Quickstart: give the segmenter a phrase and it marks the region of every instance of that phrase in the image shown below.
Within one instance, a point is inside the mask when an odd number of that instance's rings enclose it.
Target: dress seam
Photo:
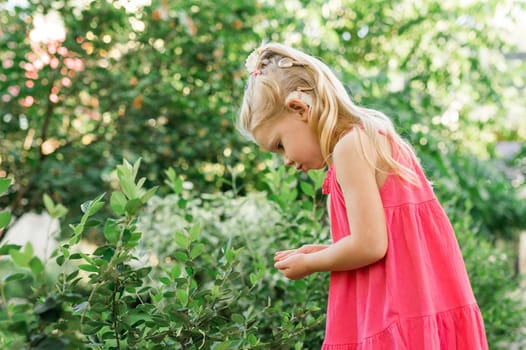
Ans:
[[[471,308],[475,306],[478,307],[478,305],[475,301],[475,303],[463,304],[465,305],[455,307],[450,309],[448,309],[441,311],[437,311],[433,313],[411,317],[402,318],[405,320],[412,320],[429,317],[435,317],[439,315],[451,313],[461,309],[467,308],[467,307]]]
[[[395,327],[399,324],[400,320],[396,320],[398,321],[394,321],[388,326],[382,330],[372,335],[368,336],[364,338],[360,341],[358,342],[338,343],[324,343],[324,345],[335,346],[355,345],[359,345],[362,344],[368,340],[371,339],[375,338],[379,336],[383,333]]]
[[[391,205],[384,205],[383,208],[396,208],[408,206],[414,206],[422,204],[427,204],[425,203],[436,201],[436,198],[429,198],[429,199],[416,202],[407,202]]]

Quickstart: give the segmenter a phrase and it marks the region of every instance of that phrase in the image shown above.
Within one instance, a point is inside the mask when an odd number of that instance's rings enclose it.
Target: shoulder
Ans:
[[[375,142],[370,137],[362,128],[356,127],[345,134],[336,144],[333,150],[332,159],[335,165],[348,162],[352,160],[356,161],[362,159],[374,163],[376,157]]]
[[[349,132],[339,140],[333,150],[332,160],[335,166],[337,178],[342,180],[342,176],[348,177],[354,175],[358,176],[368,174],[373,175],[376,179],[379,188],[382,185],[393,168],[393,157],[393,143],[392,136],[384,132],[376,130],[373,132],[368,132],[362,128],[355,128]]]
[[[374,142],[366,132],[360,128],[354,128],[343,136],[336,144],[333,150],[332,158],[336,173],[336,178],[341,179],[344,174],[347,179],[351,175],[363,176],[364,172],[374,175],[376,166],[377,153],[375,149]]]

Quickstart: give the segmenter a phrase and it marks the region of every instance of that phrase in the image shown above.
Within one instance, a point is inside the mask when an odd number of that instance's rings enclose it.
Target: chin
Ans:
[[[325,166],[325,164],[320,165],[311,167],[306,167],[305,170],[301,169],[302,171],[306,173],[311,170],[319,170],[324,168]]]

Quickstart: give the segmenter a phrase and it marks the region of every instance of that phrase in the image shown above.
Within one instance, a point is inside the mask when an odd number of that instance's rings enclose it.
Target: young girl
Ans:
[[[266,150],[282,154],[286,164],[303,171],[328,167],[323,192],[330,195],[330,214],[333,245],[307,245],[297,249],[277,252],[274,259],[276,268],[289,279],[299,279],[313,273],[331,271],[324,350],[395,350],[399,349],[422,350],[470,350],[487,349],[483,320],[473,295],[460,250],[450,223],[432,190],[410,146],[396,133],[390,120],[383,113],[355,105],[331,70],[316,58],[281,44],[270,43],[261,46],[248,57],[246,65],[250,73],[238,121],[241,132]]]

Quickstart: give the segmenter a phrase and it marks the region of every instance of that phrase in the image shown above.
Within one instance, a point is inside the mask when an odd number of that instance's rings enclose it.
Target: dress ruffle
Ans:
[[[476,350],[487,349],[484,326],[479,309],[476,303],[432,315],[400,320],[392,324],[384,330],[357,343],[335,344],[324,343],[321,350],[440,350]]]

